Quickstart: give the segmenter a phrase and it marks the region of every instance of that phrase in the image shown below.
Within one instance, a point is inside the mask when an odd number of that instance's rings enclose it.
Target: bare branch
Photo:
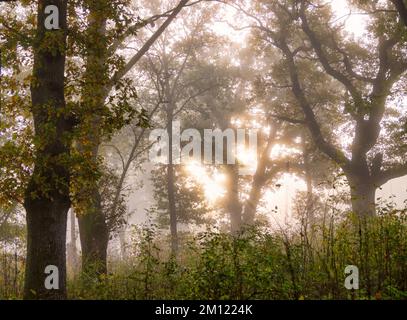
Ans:
[[[181,0],[178,5],[168,17],[166,20],[159,28],[147,41],[142,47],[130,60],[123,69],[122,69],[115,74],[110,81],[110,83],[106,89],[106,92],[110,92],[114,84],[115,83],[126,75],[133,67],[145,54],[155,42],[167,28],[177,16],[181,10],[185,7],[189,0]]]
[[[175,7],[163,13],[151,16],[151,17],[144,19],[134,25],[129,27],[123,34],[121,37],[115,40],[109,49],[109,52],[112,54],[122,45],[126,38],[132,35],[138,30],[142,28],[147,25],[151,24],[163,18],[169,18],[174,11],[175,11],[177,7]],[[196,4],[203,1],[204,0],[198,0],[188,4],[183,5],[185,6],[183,7],[188,7]]]
[[[122,170],[124,170],[125,164],[125,162],[120,150],[119,149],[118,147],[114,145],[107,144],[103,146],[106,147],[114,149],[119,157],[120,157],[122,166]]]

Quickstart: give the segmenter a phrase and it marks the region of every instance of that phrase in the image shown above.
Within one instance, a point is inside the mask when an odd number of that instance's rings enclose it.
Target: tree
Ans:
[[[238,66],[231,65],[230,61],[224,58],[230,56],[235,47],[226,41],[217,52],[223,52],[222,57],[217,57],[216,62],[202,69],[201,73],[205,73],[207,79],[218,79],[219,85],[199,99],[199,110],[203,117],[207,117],[210,121],[204,123],[212,127],[219,128],[223,131],[232,129],[236,133],[236,129],[258,130],[257,139],[257,162],[252,175],[241,175],[240,170],[254,165],[243,158],[242,154],[253,150],[247,150],[247,145],[238,145],[234,155],[235,164],[227,164],[226,144],[223,149],[224,154],[223,165],[213,167],[220,167],[226,178],[225,188],[226,194],[220,202],[223,211],[228,215],[230,222],[230,231],[234,234],[238,234],[243,228],[257,223],[256,214],[263,198],[263,191],[271,187],[281,173],[288,172],[303,174],[303,165],[300,160],[292,156],[276,159],[271,158],[271,151],[276,145],[296,147],[294,141],[300,134],[301,130],[289,124],[281,125],[282,120],[275,116],[270,107],[270,97],[264,94],[263,89],[258,77],[261,72],[258,66],[254,67],[253,54],[253,48],[249,48],[239,53]],[[277,110],[280,102],[277,98],[274,103]],[[249,161],[255,161],[253,156]],[[265,132],[270,129],[269,133]]]
[[[128,22],[123,26],[116,27],[117,31],[113,33],[105,28],[109,19],[118,22],[125,11],[126,1],[88,1],[89,15],[87,29],[88,40],[85,44],[86,56],[86,73],[84,77],[84,83],[82,95],[82,104],[88,112],[88,117],[81,121],[85,145],[79,142],[79,154],[90,154],[92,159],[90,165],[97,168],[99,149],[102,140],[112,129],[116,130],[127,123],[124,116],[128,113],[129,119],[136,114],[132,109],[129,99],[136,97],[128,80],[124,77],[142,57],[187,4],[189,0],[182,0],[172,9],[162,14],[156,15],[144,20],[137,21],[132,24]],[[90,194],[89,200],[86,205],[87,209],[78,216],[83,256],[82,262],[84,271],[91,270],[94,275],[107,273],[106,257],[109,234],[106,218],[102,211],[101,200],[97,183],[87,184],[85,194]],[[166,16],[165,22],[158,28],[139,50],[127,63],[123,63],[117,56],[117,51],[129,37],[134,36],[141,28]],[[107,104],[116,105],[119,116],[112,127],[112,117],[105,117]],[[124,92],[122,96],[117,96],[118,89]],[[112,59],[115,65],[109,70]],[[114,97],[110,96],[113,89],[116,95]],[[113,76],[109,78],[109,73],[113,70]],[[111,115],[111,110],[106,112]]]
[[[185,30],[183,34],[179,34],[179,40],[172,40],[170,36],[171,29],[164,34],[152,51],[148,55],[144,65],[150,76],[150,81],[154,84],[158,103],[162,102],[163,107],[158,114],[163,116],[168,137],[168,150],[176,149],[176,144],[173,140],[173,123],[192,107],[198,97],[211,90],[217,84],[200,82],[200,75],[194,72],[195,66],[200,64],[199,60],[200,53],[210,49],[215,41],[211,33],[204,29],[210,21],[211,15],[210,8],[191,11],[189,17],[185,17],[179,27]],[[168,157],[166,185],[165,193],[168,199],[168,210],[170,226],[172,249],[173,254],[176,255],[178,248],[178,238],[177,223],[179,219],[177,209],[177,187],[176,174],[179,158],[173,158],[173,152],[170,151]],[[203,85],[198,87],[197,83]]]
[[[125,8],[126,1],[117,1],[104,7],[102,12],[107,14],[106,19],[98,14],[102,2],[88,0],[74,3],[69,8],[66,1],[39,1],[37,12],[37,29],[27,27],[35,18],[30,13],[34,3],[24,3],[27,13],[27,25],[12,18],[10,22],[2,21],[6,28],[6,37],[12,36],[7,43],[11,59],[17,60],[32,48],[33,52],[33,70],[31,80],[32,112],[35,131],[35,149],[34,153],[35,165],[27,187],[23,187],[25,194],[24,204],[27,211],[28,243],[26,282],[26,298],[66,298],[65,236],[67,211],[70,206],[70,187],[77,186],[87,178],[98,178],[96,155],[100,135],[99,130],[110,132],[123,125],[128,114],[134,114],[130,107],[129,102],[132,87],[121,80],[165,29],[189,0],[184,0],[174,9],[146,20],[136,22],[134,26],[125,25],[130,21],[123,15],[119,16],[114,14]],[[155,21],[163,17],[168,18],[128,64],[124,63],[113,54],[107,55],[103,46],[94,39],[98,36],[103,37],[103,27],[107,20],[113,21],[113,28],[106,31],[105,39],[117,36],[115,41],[111,43],[110,52],[115,53],[125,39],[147,24]],[[108,239],[104,220],[91,217],[85,229],[90,235],[85,242],[85,256],[95,257],[94,252],[100,253],[105,265],[105,249]],[[45,290],[44,285],[44,266],[53,264],[59,268],[59,290]],[[44,10],[49,5],[55,5],[59,14],[59,20],[54,18],[53,23],[59,22],[59,29],[53,30],[46,29],[44,23],[48,16]],[[105,106],[104,101],[112,89],[119,93],[121,87],[124,95],[116,94],[118,103]],[[14,143],[8,141],[2,149],[2,158],[9,157],[12,147],[16,150]],[[76,13],[82,8],[89,9],[88,20],[76,19]],[[110,126],[102,128],[98,126],[99,117],[113,119],[117,121],[106,121]],[[95,186],[89,188],[96,199],[95,211],[100,212],[100,205]],[[115,64],[113,79],[106,78],[106,67]],[[8,77],[10,90],[21,84]],[[85,73],[80,73],[81,63],[73,59],[80,57],[85,64]],[[19,68],[23,63],[22,58],[14,69],[16,74],[22,74]],[[16,178],[23,178],[28,169],[24,167]],[[10,99],[14,106],[18,102],[11,91]],[[92,141],[91,146],[82,143],[85,137]],[[26,185],[26,181],[22,179],[14,179],[22,186]],[[70,26],[70,37],[67,45],[68,19]],[[92,79],[94,75],[100,82],[96,86]],[[108,58],[117,60],[102,65]],[[77,151],[91,150],[91,154]],[[67,55],[69,66],[65,68]],[[116,109],[108,110],[110,106],[116,106]],[[65,70],[68,78],[65,84]],[[15,8],[16,4],[10,4],[11,8]],[[93,240],[98,237],[102,242]],[[78,86],[79,80],[85,80]],[[90,37],[84,39],[83,34]],[[94,117],[89,116],[94,111]],[[116,117],[111,116],[116,111]],[[82,92],[74,88],[81,88]],[[71,148],[74,141],[75,148]]]
[[[24,295],[26,299],[62,299],[66,298],[66,258],[65,254],[66,238],[67,214],[71,204],[69,194],[70,175],[67,164],[69,160],[71,139],[73,124],[67,112],[64,91],[65,54],[67,33],[67,1],[39,0],[37,10],[37,25],[34,42],[34,60],[31,85],[32,111],[34,123],[36,147],[34,168],[28,185],[25,191],[24,206],[26,210],[27,230],[27,252]],[[46,15],[44,9],[49,5],[58,5],[60,29],[51,31],[46,29],[45,24]],[[45,270],[48,265],[57,266],[59,274],[59,288],[54,290],[47,290],[44,285]]]
[[[274,72],[282,87],[290,90],[302,115],[301,121],[304,121],[316,146],[342,169],[349,182],[353,211],[363,217],[375,215],[375,190],[391,179],[407,174],[407,164],[399,157],[393,162],[391,152],[385,149],[381,135],[384,122],[394,109],[390,105],[395,97],[394,90],[401,85],[404,78],[407,65],[402,53],[406,44],[401,24],[396,22],[395,16],[387,12],[377,13],[370,17],[370,34],[376,41],[378,45],[359,44],[344,36],[341,26],[335,26],[330,22],[332,15],[327,5],[314,6],[305,1],[274,3],[266,3],[259,1],[263,4],[261,14],[270,17],[269,23],[261,19],[260,12],[252,13],[242,9],[257,22],[254,27],[266,42],[279,49],[284,60],[279,65],[278,74]],[[321,115],[316,112],[317,107],[323,105],[325,111],[333,111],[329,103],[337,103],[335,111],[338,115],[339,108],[343,108],[343,114],[339,121],[353,124],[353,140],[349,148],[341,148],[331,138],[333,134],[326,123],[321,123]],[[331,86],[340,84],[336,92],[332,91],[334,100],[323,102],[317,100],[318,93],[315,88],[322,89],[322,79]],[[375,10],[374,5],[367,5],[360,8],[370,13]]]

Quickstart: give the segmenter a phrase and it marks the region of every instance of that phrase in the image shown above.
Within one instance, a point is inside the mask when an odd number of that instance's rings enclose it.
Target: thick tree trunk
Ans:
[[[375,202],[376,186],[372,182],[369,174],[362,175],[355,172],[353,175],[348,176],[349,183],[351,196],[352,211],[360,217],[371,217],[376,215],[375,206]]]
[[[101,200],[98,190],[94,190],[93,198],[94,202],[92,208],[87,212],[78,216],[82,254],[82,272],[86,273],[89,276],[95,276],[96,278],[103,274],[107,274],[107,251],[109,236],[109,232],[101,206]]]
[[[107,251],[109,239],[109,230],[106,219],[106,215],[102,208],[102,200],[100,195],[98,182],[94,181],[89,187],[89,189],[85,187],[82,191],[88,197],[85,205],[85,209],[78,216],[79,231],[82,253],[82,272],[86,273],[88,277],[93,275],[97,279],[102,274],[107,273]],[[99,136],[99,127],[100,125],[98,121],[94,121],[92,126],[93,130],[87,134],[87,141],[89,142],[86,146],[78,145],[80,152],[87,152],[91,149],[92,162],[96,165],[100,141]]]
[[[94,181],[92,185],[87,189],[83,190],[84,194],[89,195],[85,206],[86,208],[82,213],[78,214],[78,219],[79,231],[82,253],[82,272],[86,273],[88,277],[94,276],[97,280],[100,275],[107,273],[107,251],[109,239],[109,230],[106,219],[106,216],[102,208],[102,200],[100,195],[98,182]],[[99,143],[99,122],[95,122],[92,129],[87,138],[90,143],[86,147],[80,145],[79,148],[82,152],[87,152],[91,147],[92,160],[95,164],[97,161]]]
[[[90,152],[95,168],[97,165],[99,148],[101,137],[101,125],[102,127],[101,114],[106,98],[106,91],[105,87],[108,83],[107,70],[106,24],[107,18],[103,12],[107,10],[106,5],[102,2],[90,2],[87,34],[89,41],[87,45],[88,52],[86,66],[85,82],[82,97],[82,102],[90,116],[85,122],[84,127],[87,144],[79,146],[81,151],[85,154]],[[78,216],[79,227],[82,252],[82,271],[88,275],[97,277],[107,272],[107,250],[109,238],[109,229],[107,223],[105,214],[102,209],[101,197],[99,191],[98,181],[94,181],[91,190],[84,191],[91,193],[86,211]]]
[[[24,295],[25,299],[66,299],[66,237],[67,215],[70,205],[69,198],[56,194],[52,201],[43,197],[33,200],[27,196],[24,204],[26,209],[27,233],[27,252],[25,278]],[[58,281],[59,289],[50,289],[45,288],[45,279],[47,275],[44,270],[50,265],[58,267]],[[33,190],[34,193],[38,186],[32,184],[28,191]]]
[[[244,224],[249,225],[254,224],[256,211],[260,200],[262,195],[262,190],[266,182],[271,178],[266,176],[266,170],[268,165],[270,161],[270,153],[274,144],[275,137],[277,130],[278,125],[275,122],[273,125],[273,131],[271,131],[264,149],[259,156],[257,168],[255,173],[253,177],[253,181],[251,190],[249,194],[249,198],[246,203],[244,209],[243,216],[243,220]]]
[[[37,146],[34,171],[25,193],[24,206],[26,210],[27,230],[27,251],[24,293],[24,299],[66,299],[66,238],[67,214],[70,207],[69,188],[69,171],[66,164],[70,151],[72,125],[65,111],[64,84],[65,57],[64,50],[66,39],[67,1],[39,0],[38,5],[38,23],[34,53],[33,81],[31,87],[32,108],[36,140],[40,142]],[[44,25],[45,17],[45,8],[49,5],[56,5],[59,9],[59,18],[60,30],[46,30]],[[45,278],[50,275],[45,274],[45,268],[50,265],[58,267],[58,285],[51,289],[45,288]],[[58,33],[58,44],[44,44],[47,40],[47,33]]]
[[[376,186],[369,182],[369,178],[359,177],[353,177],[349,179],[350,183],[351,195],[352,211],[360,217],[372,217],[376,215],[375,202]]]

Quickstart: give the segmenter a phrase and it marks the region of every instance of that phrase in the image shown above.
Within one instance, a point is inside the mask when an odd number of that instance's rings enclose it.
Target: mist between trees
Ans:
[[[175,121],[171,124],[173,133],[170,139],[166,129],[154,129],[150,134],[149,139],[154,145],[150,148],[149,159],[153,163],[169,165],[170,153],[171,152],[172,164],[197,164],[236,165],[238,160],[236,156],[238,150],[253,155],[253,160],[257,163],[257,129],[252,129],[247,134],[245,129],[236,129],[228,128],[223,131],[219,129],[203,129],[203,138],[199,130],[190,128],[180,131],[180,122]],[[240,162],[239,174],[249,175],[254,173],[254,166],[251,167],[252,170],[248,169],[249,164]],[[182,141],[186,143],[181,147]],[[172,146],[169,142],[171,138]],[[245,143],[248,139],[248,144]]]
[[[0,299],[406,299],[407,295],[407,196],[407,106],[406,101],[407,3],[402,0],[373,1],[341,0],[345,13],[334,2],[295,0],[179,0],[175,1],[147,0],[31,0],[0,2],[1,98],[0,121]],[[358,288],[349,289],[346,271],[358,269]],[[150,155],[164,156],[164,162]]]

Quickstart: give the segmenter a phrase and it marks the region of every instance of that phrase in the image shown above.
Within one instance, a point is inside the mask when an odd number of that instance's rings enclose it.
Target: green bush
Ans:
[[[142,230],[141,235],[133,254],[126,262],[113,262],[114,273],[101,278],[98,282],[91,284],[84,282],[80,276],[69,284],[70,297],[74,299],[270,299],[407,299],[407,231],[405,212],[394,211],[381,213],[378,217],[361,221],[351,215],[337,223],[313,226],[312,237],[301,232],[273,232],[261,227],[248,229],[236,236],[217,232],[205,232],[184,241],[182,248],[176,259],[168,254],[167,241],[161,238],[154,228]],[[345,275],[344,270],[347,265],[355,265],[359,268],[360,290],[348,291],[344,286]]]

